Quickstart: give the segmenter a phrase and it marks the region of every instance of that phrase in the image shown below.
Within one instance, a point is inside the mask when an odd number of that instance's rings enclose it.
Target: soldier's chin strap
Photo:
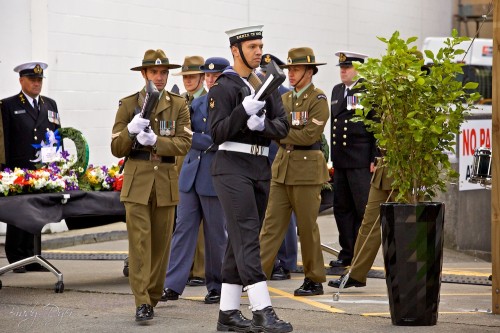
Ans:
[[[303,80],[308,69],[306,65],[305,69],[304,74],[303,72],[301,79],[300,77],[300,81],[299,79],[294,86],[295,87]]]
[[[254,68],[251,67],[248,63],[244,55],[242,48],[242,43],[237,43],[237,45],[241,58],[243,62],[249,69],[253,70]]]

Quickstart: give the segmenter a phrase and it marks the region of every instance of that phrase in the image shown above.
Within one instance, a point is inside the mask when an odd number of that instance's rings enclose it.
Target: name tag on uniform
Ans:
[[[334,105],[338,103],[338,100],[332,100],[331,103],[331,105]]]
[[[26,110],[22,109],[23,110],[15,110],[14,113],[15,115],[22,114],[26,113]]]
[[[60,125],[59,113],[49,110],[48,111],[48,118],[49,122],[59,125]]]

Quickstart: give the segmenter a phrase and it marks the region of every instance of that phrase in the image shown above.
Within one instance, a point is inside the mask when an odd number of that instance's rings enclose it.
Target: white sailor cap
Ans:
[[[240,42],[256,39],[262,39],[262,33],[263,25],[258,25],[254,26],[251,26],[234,29],[226,31],[226,33],[229,37],[230,45]]]
[[[352,61],[357,61],[363,63],[366,58],[368,58],[368,55],[360,53],[347,51],[339,51],[334,54],[339,57],[339,61],[337,65],[337,66],[344,65],[352,65]]]
[[[14,71],[19,73],[20,77],[24,76],[44,78],[43,73],[43,72],[48,66],[46,63],[38,61],[33,61],[35,62],[30,62],[24,63],[19,65],[14,68]]]

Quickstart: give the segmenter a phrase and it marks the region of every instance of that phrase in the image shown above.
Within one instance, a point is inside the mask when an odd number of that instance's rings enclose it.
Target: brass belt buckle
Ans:
[[[286,144],[285,147],[286,150],[293,151],[294,149],[294,145],[292,144]]]
[[[161,156],[157,154],[151,153],[150,154],[150,160],[153,161],[161,161]]]

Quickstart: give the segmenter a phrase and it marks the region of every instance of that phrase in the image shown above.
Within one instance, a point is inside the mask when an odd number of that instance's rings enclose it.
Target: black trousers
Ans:
[[[354,253],[354,248],[359,228],[362,222],[368,198],[370,186],[371,174],[369,168],[356,168],[350,169],[336,168],[334,172],[334,199],[333,210],[339,234],[339,242],[341,250],[337,258],[351,263]]]
[[[7,223],[6,237],[5,244],[5,250],[7,258],[9,263],[13,263],[23,259],[28,258],[34,256],[34,235],[28,232]],[[32,267],[34,268],[40,266],[37,264],[30,264],[28,268]]]
[[[253,180],[243,175],[235,175],[231,174],[213,176],[213,184],[222,206],[227,222],[228,242],[222,266],[222,283],[237,284],[245,286],[254,284],[266,280],[266,276],[262,270],[260,251],[259,236],[265,214],[269,192],[269,180],[263,181]]]

